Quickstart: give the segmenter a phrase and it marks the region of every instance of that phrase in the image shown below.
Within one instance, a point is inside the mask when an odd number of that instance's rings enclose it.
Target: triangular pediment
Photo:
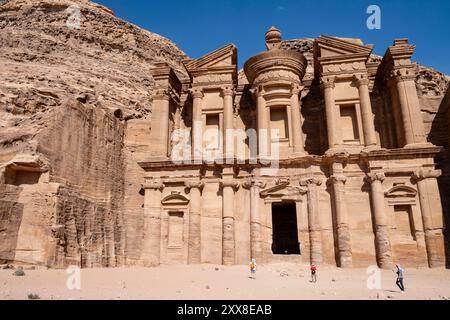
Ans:
[[[361,40],[357,39],[347,38],[341,38],[322,35],[316,39],[316,43],[319,51],[318,56],[322,58],[331,57],[341,56],[356,55],[365,55],[369,56],[371,53],[373,48],[369,45],[364,45]]]
[[[302,194],[306,194],[307,190],[300,187],[289,185],[291,184],[279,184],[261,191],[260,194],[263,198],[268,197],[279,198],[289,196],[297,196]]]
[[[184,61],[184,64],[187,70],[190,72],[201,69],[205,69],[227,67],[236,67],[237,63],[237,50],[235,44],[229,44],[212,52],[198,59],[188,60]]]

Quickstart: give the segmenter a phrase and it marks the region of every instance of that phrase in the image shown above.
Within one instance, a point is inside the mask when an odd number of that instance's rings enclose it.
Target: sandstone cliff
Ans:
[[[41,1],[13,0],[4,2],[0,7],[0,169],[7,184],[0,184],[0,260],[15,260],[27,263],[42,261],[49,265],[64,265],[68,263],[81,263],[86,266],[123,264],[126,222],[122,210],[127,160],[124,141],[126,122],[132,119],[151,119],[151,95],[153,83],[149,71],[157,62],[168,62],[182,77],[184,72],[180,62],[187,56],[169,40],[116,18],[109,9],[88,1],[45,0]],[[23,243],[17,243],[18,233],[21,239],[28,239]],[[140,180],[133,187],[138,190]],[[43,240],[50,235],[52,241]]]

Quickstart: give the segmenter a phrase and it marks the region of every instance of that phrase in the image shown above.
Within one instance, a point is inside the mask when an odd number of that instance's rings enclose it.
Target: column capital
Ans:
[[[415,81],[416,77],[415,72],[412,71],[411,68],[403,68],[405,69],[400,69],[392,70],[389,75],[389,76],[396,84],[400,82],[409,81]]]
[[[355,80],[358,87],[362,86],[363,85],[369,85],[370,81],[367,75],[368,74],[356,74],[358,75],[354,75],[354,80]]]
[[[221,179],[220,182],[220,186],[223,188],[227,187],[231,187],[235,190],[237,190],[239,188],[240,184],[239,182],[233,179]]]
[[[330,178],[331,182],[339,182],[345,184],[347,180],[347,177],[345,175],[341,174],[333,174]]]
[[[294,83],[291,86],[291,94],[294,95],[299,95],[304,88],[305,87],[298,84]]]
[[[155,180],[151,179],[153,180],[148,180],[143,183],[142,186],[143,189],[162,190],[165,186],[163,182],[159,180]]]
[[[189,91],[191,95],[194,99],[200,98],[201,100],[204,96],[203,89],[201,88],[193,88],[189,89]]]
[[[247,178],[242,184],[243,187],[247,189],[249,189],[252,187],[264,188],[266,186],[266,182],[262,180],[253,178]]]
[[[439,178],[437,177],[441,176],[442,172],[441,170],[433,169],[428,169],[421,167],[423,168],[420,168],[413,173],[412,178],[415,181],[420,181],[426,179],[435,178]]]
[[[321,84],[323,89],[332,88],[336,87],[335,86],[335,78],[333,77],[321,77]]]
[[[385,179],[386,178],[384,173],[382,172],[370,172],[372,173],[367,173],[365,178],[367,182],[372,183],[376,181],[380,181],[382,183]]]
[[[230,86],[226,86],[221,88],[221,96],[223,97],[228,96],[232,96],[234,95],[234,91],[232,87]]]
[[[265,93],[265,91],[263,87],[263,86],[259,85],[261,86],[258,86],[249,90],[254,97],[259,98],[257,97],[262,97]]]
[[[190,189],[195,188],[197,188],[201,190],[204,186],[204,182],[202,181],[185,181],[185,186]]]
[[[301,187],[302,186],[307,186],[305,187],[312,185],[320,186],[323,182],[321,178],[316,176],[307,176],[309,177],[302,178],[299,183]]]
[[[153,99],[156,100],[170,100],[171,94],[171,90],[169,89],[165,89],[162,88],[158,89],[154,89],[153,92]]]

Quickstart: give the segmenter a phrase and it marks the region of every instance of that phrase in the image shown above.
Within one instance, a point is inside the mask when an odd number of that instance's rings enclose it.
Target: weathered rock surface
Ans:
[[[73,263],[85,266],[114,266],[124,262],[126,224],[122,209],[127,160],[124,141],[126,122],[132,119],[150,119],[153,80],[149,72],[155,63],[167,62],[183,77],[181,61],[187,56],[169,40],[116,18],[109,9],[88,1],[70,1],[56,0],[34,1],[15,0],[3,2],[0,8],[0,171],[8,184],[0,184],[0,261],[43,262],[54,267]],[[45,188],[34,182],[49,182]],[[79,29],[75,24],[79,17]]]

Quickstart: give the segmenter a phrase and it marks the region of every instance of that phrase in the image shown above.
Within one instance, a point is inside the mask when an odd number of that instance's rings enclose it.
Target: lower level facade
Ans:
[[[439,171],[435,169],[433,156],[440,149],[432,147],[420,149],[373,150],[354,155],[341,150],[321,157],[311,156],[281,160],[277,169],[255,164],[224,164],[176,166],[169,162],[143,162],[139,164],[146,170],[145,182],[144,223],[141,259],[144,265],[213,263],[226,265],[245,264],[253,258],[261,264],[286,261],[307,264],[330,264],[342,267],[362,267],[374,264],[387,269],[397,263],[411,267],[443,267],[445,263],[442,211],[437,182]]]

